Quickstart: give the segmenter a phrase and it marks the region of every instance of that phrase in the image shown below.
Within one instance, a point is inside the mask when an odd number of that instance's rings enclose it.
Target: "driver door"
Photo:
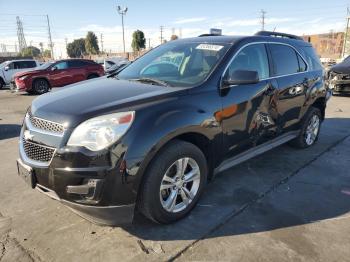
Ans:
[[[63,62],[59,62],[51,67],[51,70],[49,74],[50,76],[50,82],[53,87],[58,87],[66,85],[72,82],[72,76],[69,70],[68,62],[66,61],[61,61]]]
[[[268,56],[265,44],[260,44],[256,43],[245,47],[234,56],[224,74],[223,80],[228,79],[236,70],[242,70],[257,71],[259,78],[259,82],[252,84],[244,84],[228,86],[220,90],[222,98],[223,108],[221,113],[223,133],[223,139],[227,154],[227,159],[243,151],[260,144],[276,136],[278,132],[276,125],[278,115],[276,111],[276,92],[277,84],[275,80],[269,79],[270,75],[270,68]]]

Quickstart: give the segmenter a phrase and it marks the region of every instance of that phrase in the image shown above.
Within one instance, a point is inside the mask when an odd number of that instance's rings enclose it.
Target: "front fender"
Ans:
[[[162,147],[170,141],[179,136],[185,134],[198,134],[207,138],[212,152],[218,151],[215,149],[221,147],[222,137],[222,129],[220,123],[215,120],[212,109],[203,107],[181,106],[175,102],[176,105],[169,107],[167,111],[163,109],[157,110],[147,110],[147,112],[137,112],[135,117],[143,120],[133,124],[133,127],[125,138],[125,142],[127,146],[124,157],[128,174],[134,177],[133,187],[137,192],[143,175],[148,165]]]

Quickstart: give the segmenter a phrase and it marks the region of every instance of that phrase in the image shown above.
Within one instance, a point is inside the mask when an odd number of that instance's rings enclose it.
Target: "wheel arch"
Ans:
[[[48,83],[49,89],[53,89],[52,88],[51,84],[48,78],[43,76],[38,77],[34,78],[32,80],[32,85],[31,83],[32,89],[32,91],[34,87],[34,83],[38,80],[44,80]]]
[[[145,176],[144,175],[147,171],[150,164],[157,155],[168,145],[174,141],[178,140],[185,141],[191,143],[199,148],[203,153],[207,161],[208,173],[208,180],[212,177],[214,166],[215,161],[213,152],[214,148],[213,147],[213,143],[209,137],[202,133],[193,131],[186,132],[178,133],[172,136],[168,136],[159,141],[157,145],[156,145],[148,152],[146,156],[142,161],[138,170],[138,177],[135,182],[134,188],[138,195],[139,192],[142,185],[142,182]]]
[[[325,118],[326,101],[326,98],[324,97],[320,97],[316,99],[311,106],[317,108],[321,111],[322,120],[326,119]]]

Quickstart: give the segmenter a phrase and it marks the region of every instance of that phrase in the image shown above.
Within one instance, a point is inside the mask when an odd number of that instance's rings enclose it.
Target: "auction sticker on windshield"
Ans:
[[[199,44],[196,48],[196,49],[207,50],[214,51],[218,51],[222,49],[224,47],[220,45],[203,44]]]

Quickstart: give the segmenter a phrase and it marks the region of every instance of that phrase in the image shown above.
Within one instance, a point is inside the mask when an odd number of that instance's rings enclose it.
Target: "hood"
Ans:
[[[341,74],[350,74],[350,61],[344,61],[331,67],[330,71]]]
[[[33,68],[35,69],[27,69],[29,70],[19,72],[15,74],[13,78],[20,77],[30,74],[42,73],[46,71],[47,70],[40,70]]]
[[[37,117],[60,123],[67,123],[73,127],[85,120],[92,117],[113,112],[120,110],[129,110],[135,106],[139,106],[144,103],[153,103],[157,98],[157,102],[168,97],[169,94],[182,90],[183,88],[168,87],[145,84],[132,81],[118,80],[111,78],[103,77],[68,86],[58,91],[45,94],[35,99],[32,104],[32,114]]]

